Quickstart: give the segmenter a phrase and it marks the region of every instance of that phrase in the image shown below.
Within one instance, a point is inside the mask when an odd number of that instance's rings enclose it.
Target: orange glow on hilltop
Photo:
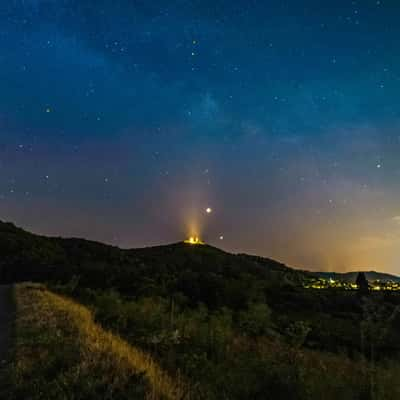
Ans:
[[[205,243],[200,240],[199,237],[195,237],[194,236],[190,237],[183,242],[185,243],[195,245],[204,245]]]

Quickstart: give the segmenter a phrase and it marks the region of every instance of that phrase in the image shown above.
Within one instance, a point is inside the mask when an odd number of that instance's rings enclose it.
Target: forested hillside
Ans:
[[[234,255],[210,246],[181,243],[142,249],[127,250],[79,239],[46,238],[28,233],[12,225],[1,223],[0,228],[1,275],[3,282],[32,280],[43,283],[53,291],[78,301],[89,308],[98,324],[123,338],[133,346],[151,355],[174,381],[183,378],[189,388],[192,399],[231,399],[235,400],[277,398],[300,400],[326,399],[396,399],[400,394],[399,343],[397,339],[400,333],[400,296],[396,293],[371,293],[367,295],[338,289],[314,290],[305,288],[303,283],[312,276],[307,272],[295,270],[270,259],[245,255]]]

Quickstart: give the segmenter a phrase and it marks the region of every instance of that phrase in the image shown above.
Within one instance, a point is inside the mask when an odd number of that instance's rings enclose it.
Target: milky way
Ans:
[[[214,1],[1,0],[0,8],[0,217],[38,233],[67,236],[79,236],[127,247],[174,242],[192,235],[234,252],[248,252],[272,257],[301,268],[346,270],[361,267],[400,273],[400,59],[398,53],[400,34],[400,6],[397,1],[299,1]]]

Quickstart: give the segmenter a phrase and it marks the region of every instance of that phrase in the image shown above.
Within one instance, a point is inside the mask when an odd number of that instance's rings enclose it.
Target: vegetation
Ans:
[[[369,284],[364,273],[363,272],[359,272],[358,277],[357,275],[356,283],[361,293],[366,294],[369,292]]]
[[[17,311],[15,359],[8,372],[11,383],[1,394],[1,399],[99,399],[184,399],[184,390],[182,385],[175,384],[157,365],[152,359],[114,335],[105,331],[93,322],[90,312],[82,306],[46,290],[40,285],[17,285],[16,290]]]
[[[181,382],[182,377],[189,387],[187,395],[192,399],[223,400],[269,399],[280,398],[297,400],[330,399],[390,400],[400,398],[400,344],[397,339],[400,333],[400,293],[395,291],[369,291],[365,294],[336,285],[313,291],[305,287],[314,279],[310,273],[294,270],[272,260],[244,255],[232,255],[207,245],[195,245],[182,243],[145,249],[125,250],[83,240],[50,238],[35,236],[9,225],[0,224],[1,269],[3,281],[34,279],[47,285],[56,295],[35,289],[36,297],[44,296],[46,300],[52,299],[50,310],[54,309],[59,302],[81,308],[65,298],[72,298],[91,310],[88,318],[117,337],[122,337],[133,348],[150,355],[171,378],[167,382]],[[135,374],[135,387],[146,393],[157,385],[149,378]],[[78,350],[58,345],[56,369]],[[84,321],[75,319],[75,325],[67,323],[79,330]],[[128,394],[132,386],[122,379],[122,384]],[[168,395],[170,384],[156,393]],[[46,378],[38,383],[38,389],[51,382]],[[71,391],[80,386],[69,382],[67,386]],[[134,364],[133,371],[147,370]],[[36,330],[31,337],[32,344],[36,339]]]
[[[212,310],[203,305],[193,308],[182,305],[177,298],[174,303],[162,298],[149,297],[136,300],[127,300],[114,291],[79,289],[68,286],[58,288],[90,305],[98,322],[118,332],[136,346],[152,353],[168,371],[181,371],[192,384],[192,398],[205,399],[263,399],[274,398],[297,399],[321,399],[321,394],[328,399],[335,399],[339,396],[345,399],[396,399],[400,394],[400,371],[395,358],[384,357],[386,345],[394,339],[393,322],[398,318],[396,306],[388,315],[389,310],[372,300],[360,299],[361,323],[352,322],[353,327],[347,330],[345,326],[334,329],[336,320],[324,328],[333,330],[338,339],[334,344],[343,343],[357,330],[357,349],[350,346],[332,351],[311,348],[320,333],[322,339],[327,332],[318,332],[316,322],[309,318],[302,320],[285,316],[286,324],[282,324],[279,317],[264,303],[252,303],[244,310],[235,310],[227,308]],[[371,308],[377,314],[372,318]],[[344,337],[339,341],[340,333]]]
[[[72,276],[79,276],[79,285],[96,289],[106,289],[111,287],[130,296],[139,296],[154,295],[169,296],[171,292],[181,292],[194,304],[201,302],[213,307],[240,305],[244,306],[256,292],[261,293],[264,287],[270,285],[299,284],[307,274],[289,268],[278,262],[263,258],[244,255],[233,255],[207,245],[194,245],[183,243],[142,249],[124,250],[115,247],[78,239],[68,239],[50,238],[33,235],[18,228],[11,224],[0,223],[0,277],[3,282],[28,281],[47,281],[68,282]]]

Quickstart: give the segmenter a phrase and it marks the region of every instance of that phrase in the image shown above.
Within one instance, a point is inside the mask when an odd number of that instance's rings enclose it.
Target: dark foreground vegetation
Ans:
[[[29,400],[55,399],[59,400],[80,399],[161,400],[172,400],[185,397],[187,391],[182,383],[173,380],[148,356],[111,333],[105,331],[94,323],[91,312],[81,305],[46,290],[42,285],[20,284],[15,287],[15,296],[17,309],[15,355],[14,360],[1,375],[8,380],[8,384],[1,387],[0,398],[4,400],[31,399]]]
[[[118,334],[134,346],[152,355],[174,379],[181,377],[190,387],[190,398],[199,399],[354,399],[400,399],[400,342],[400,295],[396,292],[362,293],[337,289],[315,290],[304,288],[304,282],[310,277],[309,273],[294,270],[274,261],[257,257],[229,254],[209,246],[196,246],[180,243],[174,245],[135,250],[124,250],[82,240],[37,237],[7,224],[0,224],[1,274],[3,281],[33,280],[46,283],[54,291],[77,300],[90,308],[96,321],[108,330]]]

